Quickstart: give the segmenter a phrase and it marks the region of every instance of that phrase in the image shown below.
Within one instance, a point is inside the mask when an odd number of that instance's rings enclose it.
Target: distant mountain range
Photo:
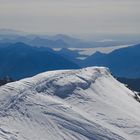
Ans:
[[[15,79],[20,79],[26,77],[32,76],[36,74],[41,72],[50,70],[67,69],[74,69],[79,68],[79,66],[73,62],[56,53],[56,52],[49,48],[38,48],[27,45],[23,43],[15,43],[17,44],[6,45],[2,47],[0,47],[0,77],[4,77],[8,75],[9,76]]]
[[[30,36],[17,36],[12,38],[11,37],[7,38],[4,38],[0,40],[0,43],[14,43],[21,42],[25,43],[29,45],[31,45],[35,47],[42,47],[57,48],[62,48],[70,46],[62,40],[61,39],[55,40],[51,40],[46,38],[42,38],[37,36],[34,37]]]
[[[62,49],[58,51],[54,51],[53,49],[45,47],[35,47],[21,43],[16,43],[12,44],[8,43],[2,44],[0,44],[0,77],[10,76],[15,79],[18,79],[23,78],[28,76],[32,76],[40,72],[47,71],[47,70],[68,69],[91,66],[103,66],[107,67],[111,70],[112,74],[116,76],[117,77],[123,77],[132,79],[135,78],[140,78],[140,60],[139,62],[140,54],[140,44],[116,50],[108,54],[97,52],[83,60],[76,59],[82,56],[82,57],[85,55],[80,55],[78,51],[77,50],[73,50],[73,51],[66,48],[62,48]]]
[[[27,33],[22,31],[11,29],[3,28],[1,29],[0,30],[0,35],[8,35],[6,36],[11,35],[15,36],[14,35],[20,36],[18,35],[27,35]]]
[[[138,78],[140,78],[140,48],[140,44],[132,46],[126,48],[122,48],[114,51],[108,54],[104,54],[99,52],[97,52],[94,54],[90,56],[82,62],[81,63],[82,66],[95,66],[93,65],[100,66],[104,66],[109,67],[109,68],[115,76],[120,77]]]
[[[85,48],[102,47],[109,47],[122,45],[129,44],[130,44],[134,41],[124,40],[109,40],[111,39],[103,40],[92,40],[88,41],[84,40],[74,37],[69,36],[69,35],[62,34],[52,35],[54,36],[42,35],[30,34],[25,32],[8,29],[0,29],[0,43],[11,43],[22,42],[26,44],[38,47],[42,47],[59,48]]]
[[[0,77],[11,76],[15,76],[12,78],[23,78],[27,76],[32,76],[35,74],[48,70],[60,69],[71,68],[75,68],[91,66],[104,66],[109,67],[114,76],[121,77],[129,78],[131,79],[136,78],[140,78],[140,60],[139,62],[140,54],[140,44],[131,46],[126,48],[122,48],[114,51],[110,53],[106,54],[99,52],[97,52],[89,56],[79,53],[78,49],[82,48],[99,47],[104,47],[113,45],[115,42],[111,40],[106,40],[98,42],[87,42],[77,38],[62,34],[58,34],[53,36],[39,35],[33,35],[19,31],[12,30],[8,29],[0,29]],[[76,58],[87,57],[85,60],[80,60]],[[79,48],[76,50],[71,50],[72,46],[74,48]],[[56,48],[61,50],[57,51],[54,51]],[[27,68],[29,70],[24,70]],[[21,42],[23,43],[16,43]]]

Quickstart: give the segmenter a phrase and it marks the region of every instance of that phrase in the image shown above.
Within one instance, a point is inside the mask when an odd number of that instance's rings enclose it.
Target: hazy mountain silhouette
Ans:
[[[44,38],[39,37],[37,36],[32,38],[31,36],[27,37],[29,36],[17,36],[12,38],[8,37],[10,38],[4,38],[1,40],[0,41],[2,43],[13,43],[22,42],[29,45],[40,47],[40,46],[44,47],[57,48],[62,48],[70,46],[62,40],[60,39],[56,40],[52,40]]]
[[[14,30],[6,29],[0,29],[0,43],[11,43],[22,42],[26,44],[34,46],[38,46],[54,48],[85,48],[102,47],[110,47],[119,45],[126,44],[126,41],[94,41],[88,41],[80,39],[76,37],[71,36],[63,34],[58,34],[53,36],[45,35],[27,34],[29,33]]]

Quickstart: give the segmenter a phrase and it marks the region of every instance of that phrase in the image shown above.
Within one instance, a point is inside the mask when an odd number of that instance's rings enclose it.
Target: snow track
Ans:
[[[135,140],[139,140],[140,134],[140,104],[134,98],[134,93],[128,89],[122,84],[112,77],[108,69],[103,67],[91,67],[77,70],[53,71],[40,74],[31,78],[27,78],[16,82],[10,83],[4,86],[0,87],[0,140]]]

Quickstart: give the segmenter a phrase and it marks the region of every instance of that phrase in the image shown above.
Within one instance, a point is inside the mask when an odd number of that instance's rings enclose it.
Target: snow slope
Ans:
[[[90,67],[85,69],[76,70],[54,71],[43,73],[38,75],[31,78],[27,78],[20,81],[14,82],[1,87],[0,90],[0,140],[140,140],[140,103],[136,101],[133,97],[134,94],[122,84],[120,83],[112,77],[108,69],[103,67]]]

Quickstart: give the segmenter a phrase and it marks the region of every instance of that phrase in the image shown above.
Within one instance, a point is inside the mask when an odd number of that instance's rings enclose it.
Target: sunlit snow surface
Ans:
[[[140,140],[140,104],[133,97],[133,93],[122,84],[115,80],[111,75],[107,68],[91,67],[86,69],[75,70],[55,71],[43,73],[36,76],[2,86],[0,89],[0,140]]]

